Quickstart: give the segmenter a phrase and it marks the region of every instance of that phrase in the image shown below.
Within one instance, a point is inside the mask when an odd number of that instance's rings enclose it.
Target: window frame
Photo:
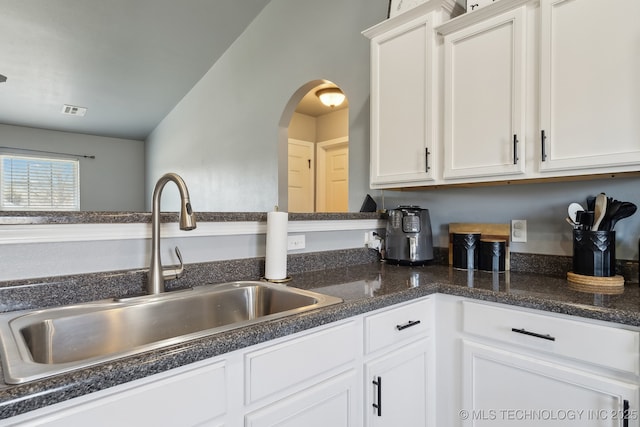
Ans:
[[[7,152],[0,152],[0,211],[80,211],[80,161],[76,158],[63,157],[22,154]],[[49,163],[52,170],[56,166],[71,165],[73,171],[66,176],[72,178],[72,184],[73,188],[71,197],[72,201],[68,204],[56,205],[53,202],[55,198],[55,185],[53,177],[47,183],[47,188],[42,187],[41,191],[50,192],[49,204],[32,205],[30,201],[25,204],[17,205],[6,200],[4,192],[6,182],[5,169],[5,162],[8,158],[9,161],[24,161],[28,163],[28,168],[31,164],[42,163]],[[34,183],[27,178],[27,182],[22,185],[27,185],[27,199],[31,200],[30,196],[36,189],[29,188]]]

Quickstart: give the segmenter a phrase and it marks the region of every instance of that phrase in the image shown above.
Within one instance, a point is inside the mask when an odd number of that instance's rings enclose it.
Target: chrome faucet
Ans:
[[[180,193],[181,201],[181,208],[179,220],[179,226],[181,230],[189,231],[196,228],[195,214],[193,213],[186,184],[180,176],[174,173],[167,173],[158,180],[155,186],[153,194],[152,223],[152,244],[150,267],[148,275],[147,292],[150,294],[157,294],[165,292],[165,280],[176,279],[182,275],[184,268],[181,254],[177,246],[175,249],[180,265],[176,268],[163,269],[161,261],[160,248],[160,202],[162,190],[167,182],[172,181],[176,184]]]

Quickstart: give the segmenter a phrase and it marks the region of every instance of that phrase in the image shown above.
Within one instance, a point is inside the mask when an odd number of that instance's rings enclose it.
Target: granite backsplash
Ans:
[[[0,282],[0,312],[55,306],[112,298],[128,297],[144,294],[146,286],[146,268],[137,270],[117,271],[30,279]],[[167,282],[167,290],[173,290],[187,288],[204,284],[220,283],[238,280],[258,280],[264,275],[264,258],[254,258],[218,261],[185,265],[185,274],[179,279]],[[365,248],[358,248],[288,255],[288,273],[293,276],[307,272],[366,264],[379,261],[380,257],[377,251]],[[561,256],[511,253],[511,271],[563,278],[571,270],[572,262],[571,257]],[[627,283],[638,283],[638,262],[618,260],[617,273],[624,276]],[[434,248],[434,260],[429,263],[435,265],[448,265],[448,250],[444,248]]]

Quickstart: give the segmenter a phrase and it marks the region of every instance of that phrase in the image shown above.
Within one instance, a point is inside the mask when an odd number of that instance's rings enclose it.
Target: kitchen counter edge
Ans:
[[[462,286],[443,281],[429,283],[376,296],[353,300],[305,313],[250,326],[125,358],[45,379],[18,385],[0,385],[0,419],[4,419],[101,390],[172,369],[293,334],[319,326],[437,293],[452,295],[592,319],[636,327],[640,327],[640,312],[601,307],[556,300],[548,297],[525,294],[512,294]]]

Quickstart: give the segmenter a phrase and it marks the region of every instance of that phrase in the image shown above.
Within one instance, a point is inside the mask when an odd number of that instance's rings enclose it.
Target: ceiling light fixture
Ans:
[[[7,77],[5,76],[0,74],[0,83],[6,82],[7,81]]]
[[[343,92],[338,88],[328,88],[317,90],[316,94],[322,103],[327,106],[333,108],[342,104],[345,100],[345,96]]]

